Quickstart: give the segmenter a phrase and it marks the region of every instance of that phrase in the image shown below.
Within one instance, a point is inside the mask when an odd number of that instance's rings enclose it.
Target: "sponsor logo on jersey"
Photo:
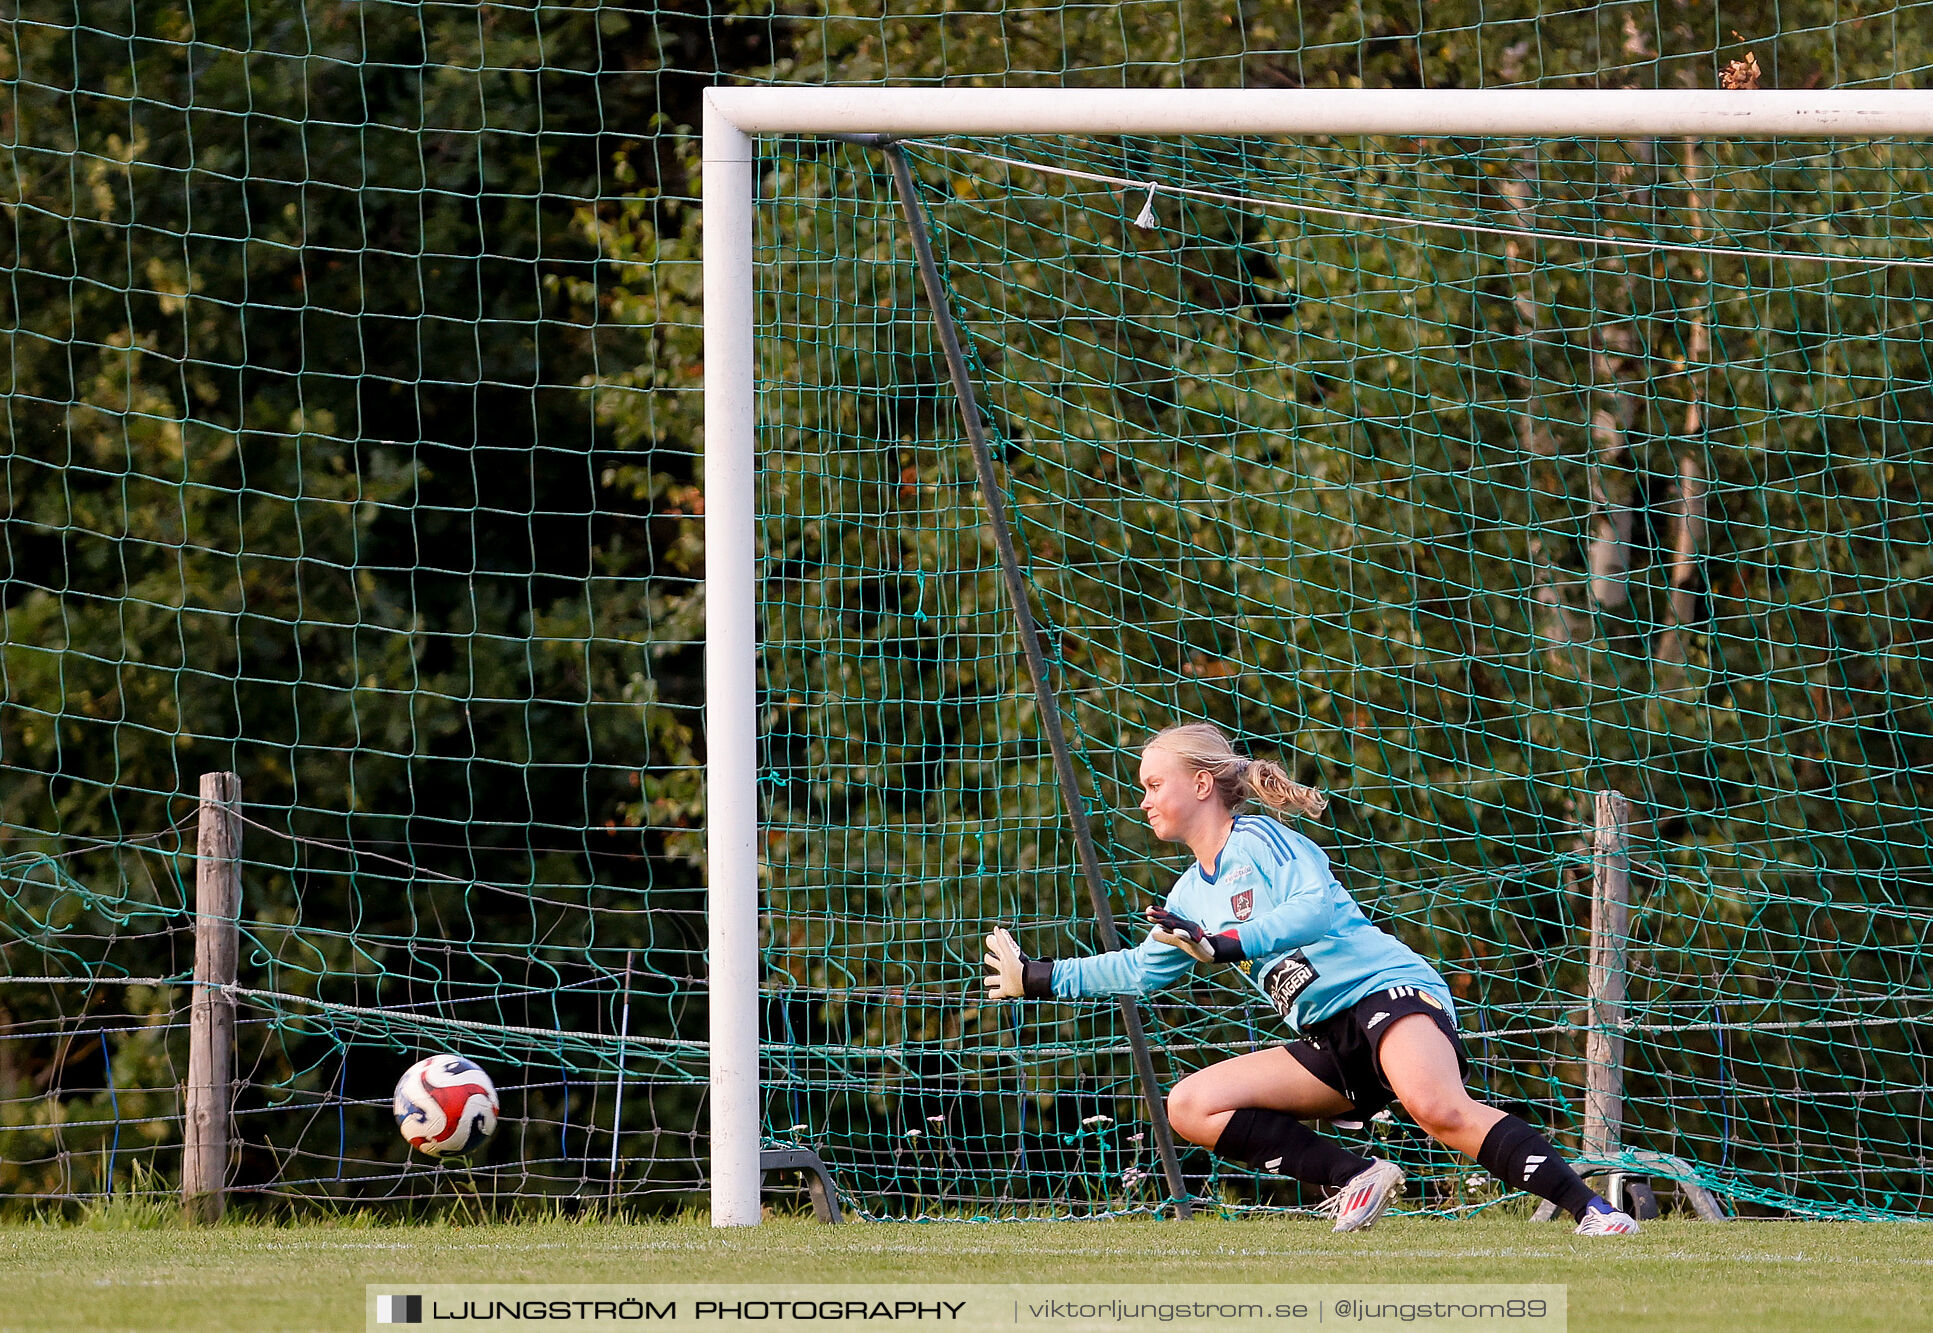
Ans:
[[[1271,1002],[1284,1017],[1291,1017],[1294,1000],[1316,980],[1319,974],[1302,951],[1298,950],[1275,965],[1264,977],[1263,986]]]
[[[1234,918],[1238,921],[1247,921],[1252,917],[1254,895],[1253,889],[1242,891],[1231,896],[1230,905]]]

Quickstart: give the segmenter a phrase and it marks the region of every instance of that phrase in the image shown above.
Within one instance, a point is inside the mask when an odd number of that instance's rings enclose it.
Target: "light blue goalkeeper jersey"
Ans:
[[[1438,1001],[1454,1020],[1451,992],[1432,966],[1411,949],[1370,922],[1333,875],[1327,855],[1312,841],[1268,816],[1240,816],[1210,873],[1195,863],[1180,877],[1165,904],[1167,910],[1200,924],[1209,934],[1233,929],[1247,957],[1239,968],[1294,1029],[1302,1030],[1349,1007],[1375,990],[1412,984]],[[1170,985],[1185,975],[1195,960],[1181,949],[1148,938],[1135,948],[1054,962],[1053,995],[1062,998],[1144,992]]]

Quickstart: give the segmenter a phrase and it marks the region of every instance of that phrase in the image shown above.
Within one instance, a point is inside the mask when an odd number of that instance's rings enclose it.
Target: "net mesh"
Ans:
[[[4,988],[12,1036],[0,1045],[0,1196],[66,1200],[173,1189],[179,1173],[193,842],[125,856],[114,848],[192,817],[199,774],[235,770],[246,802],[237,1033],[236,1192],[316,1199],[446,1196],[459,1185],[525,1196],[595,1194],[679,1206],[700,1183],[699,816],[695,381],[664,366],[700,337],[695,311],[668,298],[643,317],[617,282],[636,267],[670,291],[693,272],[692,257],[604,248],[598,209],[682,225],[677,197],[694,193],[675,160],[696,87],[657,88],[676,51],[638,68],[619,55],[652,34],[636,12],[263,2],[194,10],[138,5],[110,14],[30,2],[0,18],[0,168],[6,517],[0,735],[7,835],[62,859],[62,880],[29,866],[8,882],[7,975],[81,979]],[[408,1159],[387,1107],[396,1077],[418,1056],[449,1048],[476,1055],[501,1084],[507,1125],[471,1175]],[[140,1115],[119,1128],[100,1109],[117,1096]],[[128,1144],[138,1129],[152,1150],[136,1178]],[[617,137],[606,123],[653,129],[644,142]],[[620,1117],[617,1052],[631,1051]]]
[[[1134,814],[1139,743],[1170,721],[1210,718],[1337,798],[1317,836],[1372,916],[1442,963],[1472,1037],[1480,1090],[1576,1143],[1583,1100],[1594,792],[1628,796],[1633,934],[1624,1050],[1627,1147],[1684,1158],[1729,1198],[1825,1216],[1924,1210],[1927,849],[1916,773],[1929,759],[1925,609],[1915,590],[1926,553],[1928,147],[1923,144],[1674,140],[1278,143],[1025,140],[909,144],[1085,787],[1118,918],[1161,898],[1182,866]],[[772,959],[800,1042],[875,1042],[878,1062],[789,1056],[786,1101],[768,1117],[847,1166],[888,1212],[922,1161],[927,1195],[968,1209],[1105,1211],[1160,1201],[1118,1017],[1105,1006],[978,1007],[969,979],[980,933],[1007,922],[1039,956],[1098,947],[927,312],[919,309],[888,178],[857,149],[798,142],[777,153],[760,257],[765,303],[768,782],[774,819]],[[1208,980],[1154,1003],[1154,1043],[1168,1078],[1286,1036],[1245,990]],[[1469,1205],[1469,1173],[1400,1122],[1381,1131],[1438,1208]],[[1197,1187],[1238,1202],[1283,1195],[1191,1153]]]

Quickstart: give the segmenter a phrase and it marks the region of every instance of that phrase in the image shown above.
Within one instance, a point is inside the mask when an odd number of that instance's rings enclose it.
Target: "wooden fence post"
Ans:
[[[182,1187],[184,1209],[193,1220],[218,1221],[224,1212],[234,1058],[234,999],[224,988],[234,985],[237,971],[241,840],[238,775],[229,771],[201,775],[197,853],[194,982],[191,1000],[189,1066],[186,1090]]]
[[[1586,1051],[1586,1082],[1582,1149],[1586,1155],[1615,1154],[1619,1149],[1622,1114],[1622,1084],[1629,917],[1629,804],[1619,792],[1607,790],[1596,794],[1594,815],[1592,912],[1589,957],[1589,1006]]]

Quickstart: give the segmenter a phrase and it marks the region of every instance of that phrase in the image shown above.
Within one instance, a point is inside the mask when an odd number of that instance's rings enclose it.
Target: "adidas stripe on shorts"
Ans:
[[[1355,1004],[1305,1030],[1299,1039],[1283,1047],[1313,1075],[1348,1098],[1361,1115],[1369,1116],[1389,1105],[1396,1098],[1384,1077],[1378,1055],[1382,1036],[1398,1019],[1417,1012],[1431,1016],[1449,1040],[1457,1056],[1461,1074],[1467,1078],[1470,1067],[1467,1053],[1453,1023],[1436,998],[1421,988],[1409,984],[1375,990]]]

